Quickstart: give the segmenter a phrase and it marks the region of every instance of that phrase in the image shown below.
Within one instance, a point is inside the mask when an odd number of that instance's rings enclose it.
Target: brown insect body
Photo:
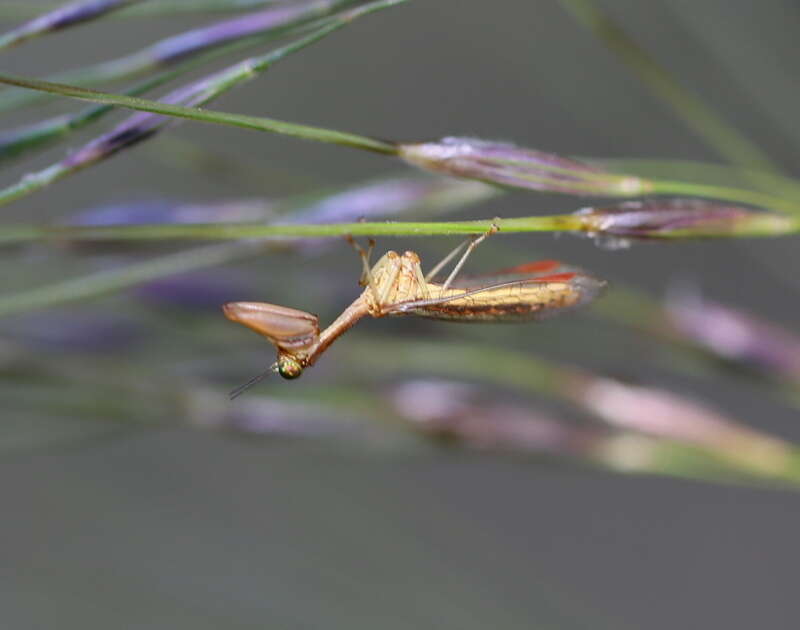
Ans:
[[[500,271],[490,276],[479,276],[454,283],[431,282],[423,275],[419,256],[409,250],[402,255],[390,250],[370,269],[366,261],[361,283],[365,288],[361,295],[333,322],[320,333],[316,315],[281,306],[255,302],[237,302],[225,304],[223,310],[227,318],[244,325],[265,337],[276,346],[279,354],[273,368],[286,378],[296,378],[309,366],[342,334],[364,316],[411,315],[441,320],[469,322],[504,322],[537,320],[583,305],[596,297],[606,284],[602,281],[553,260],[540,261]]]

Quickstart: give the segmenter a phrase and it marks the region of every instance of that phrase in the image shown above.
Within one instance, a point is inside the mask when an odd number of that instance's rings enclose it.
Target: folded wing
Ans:
[[[478,322],[508,322],[537,320],[555,316],[582,306],[595,299],[602,291],[607,283],[578,269],[553,260],[533,262],[481,276],[468,277],[455,281],[447,291],[437,293],[437,284],[430,285],[432,295],[431,299],[402,302],[392,307],[390,313],[396,315],[404,314],[451,321]]]

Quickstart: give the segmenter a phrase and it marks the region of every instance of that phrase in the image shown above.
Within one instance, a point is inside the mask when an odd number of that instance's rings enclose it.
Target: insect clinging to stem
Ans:
[[[390,250],[371,267],[369,261],[374,241],[366,252],[348,236],[348,240],[359,252],[363,267],[360,283],[364,290],[328,327],[320,331],[317,316],[300,310],[261,302],[231,302],[223,305],[223,312],[228,319],[246,326],[269,340],[277,348],[277,359],[268,369],[233,391],[230,396],[234,398],[272,372],[276,372],[286,379],[294,379],[315,362],[332,343],[364,316],[411,315],[434,319],[465,322],[506,322],[540,320],[583,305],[599,295],[606,282],[554,260],[540,260],[489,274],[456,280],[456,276],[475,247],[498,228],[494,225],[488,232],[465,241],[449,254],[427,274],[423,275],[419,256],[411,250],[401,254]],[[433,278],[466,246],[465,251],[443,283],[434,282]]]

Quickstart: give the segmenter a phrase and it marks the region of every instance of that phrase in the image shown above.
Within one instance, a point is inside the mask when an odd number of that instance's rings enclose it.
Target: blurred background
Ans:
[[[797,615],[795,587],[799,514],[796,491],[727,478],[722,482],[620,473],[553,449],[511,454],[435,441],[397,421],[407,404],[426,423],[426,404],[471,404],[507,419],[511,410],[571,421],[577,432],[597,429],[566,402],[466,374],[429,371],[400,352],[405,344],[443,359],[465,347],[498,350],[696,399],[774,439],[800,441],[796,403],[771,395],[757,378],[707,362],[589,311],[535,325],[473,327],[403,319],[363,320],[297,382],[270,380],[230,404],[225,393],[275,359],[270,345],[221,317],[219,303],[251,298],[311,311],[328,323],[357,296],[360,262],[346,243],[334,239],[323,245],[277,251],[124,290],[0,319],[2,415],[0,471],[4,508],[0,526],[0,612],[4,627],[299,628],[557,628],[792,627]],[[561,155],[717,162],[722,160],[557,2],[416,1],[363,18],[215,102],[212,107],[412,142],[455,134],[505,140]],[[386,157],[225,127],[186,122],[146,143],[3,209],[3,223],[63,221],[92,209],[280,199],[412,172]],[[620,0],[600,3],[650,54],[793,176],[797,169],[796,82],[792,81],[800,8],[790,2]],[[480,272],[553,256],[580,266],[615,285],[635,287],[657,300],[686,289],[792,328],[800,290],[795,239],[651,242],[616,251],[570,235],[499,235],[480,245],[466,267]],[[180,15],[154,18],[109,18],[3,52],[3,73],[38,77],[120,55],[221,16]],[[5,296],[169,254],[192,244],[101,246],[50,243],[3,250],[0,272]],[[565,196],[513,192],[453,212],[448,218],[493,218],[570,212],[589,202]],[[428,267],[458,243],[460,238],[379,238],[378,249],[415,250]],[[3,167],[3,185],[65,156],[64,144]],[[3,113],[3,129],[75,106],[55,98],[39,110]],[[93,127],[66,140],[72,150],[99,132]],[[504,444],[492,436],[473,440],[479,446]],[[251,53],[240,53],[218,61],[216,68]]]

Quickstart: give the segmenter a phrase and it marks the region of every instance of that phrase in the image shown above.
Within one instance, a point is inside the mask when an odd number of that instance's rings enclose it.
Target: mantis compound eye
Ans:
[[[285,379],[290,380],[298,378],[302,373],[304,368],[300,362],[293,357],[286,355],[281,355],[277,361],[277,372]]]

